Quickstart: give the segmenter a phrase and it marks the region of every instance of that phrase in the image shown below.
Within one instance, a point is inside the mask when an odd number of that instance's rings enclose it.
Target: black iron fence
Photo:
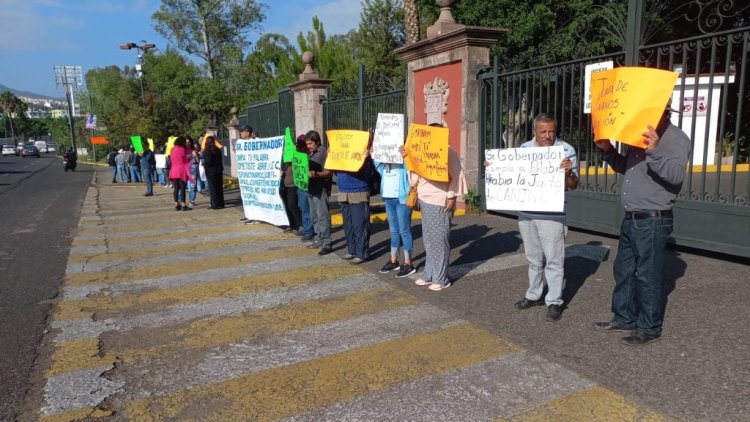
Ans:
[[[284,133],[286,127],[290,127],[293,133],[295,128],[294,105],[294,98],[293,94],[289,88],[285,88],[279,91],[276,98],[252,104],[247,109],[245,113],[239,115],[240,125],[250,125],[256,133],[258,137],[270,137],[280,135]]]

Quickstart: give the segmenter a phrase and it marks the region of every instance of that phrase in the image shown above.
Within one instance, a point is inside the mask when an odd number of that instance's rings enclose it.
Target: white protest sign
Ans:
[[[277,226],[290,224],[279,192],[281,163],[284,143],[283,136],[272,138],[237,140],[236,146],[237,168],[238,179],[245,217],[251,220],[257,220],[264,221]]]
[[[607,62],[602,62],[590,64],[585,66],[584,83],[584,93],[585,99],[584,104],[584,108],[583,112],[587,114],[591,114],[591,105],[592,101],[591,90],[591,82],[592,74],[600,71],[613,69],[613,61],[605,61]]]
[[[565,156],[563,146],[543,147],[498,149],[486,150],[485,155],[486,159],[489,163],[485,170],[486,201],[488,210],[525,211],[558,212],[564,212],[565,172],[560,165]]]
[[[404,114],[399,114],[378,113],[371,154],[373,160],[383,163],[394,163],[403,164],[403,158],[399,151],[399,147],[404,145]]]
[[[158,168],[166,168],[166,155],[164,154],[154,154],[155,160],[155,167]]]

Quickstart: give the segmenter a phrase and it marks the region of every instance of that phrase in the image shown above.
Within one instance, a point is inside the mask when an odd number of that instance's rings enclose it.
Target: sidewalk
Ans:
[[[670,252],[666,272],[672,283],[663,339],[637,350],[620,345],[615,334],[601,334],[590,328],[591,322],[608,319],[616,239],[575,231],[569,232],[566,266],[568,308],[558,323],[545,322],[543,307],[518,312],[513,306],[526,289],[526,266],[516,222],[509,218],[485,215],[456,217],[452,231],[451,276],[457,279],[453,288],[433,293],[406,280],[376,273],[389,251],[387,223],[374,224],[371,243],[374,259],[359,267],[342,260],[343,232],[334,231],[334,254],[319,257],[293,237],[270,225],[244,225],[236,192],[229,192],[226,210],[207,210],[204,196],[192,212],[174,212],[170,190],[156,187],[156,197],[143,198],[143,185],[110,185],[104,170],[89,191],[69,259],[67,275],[38,366],[41,382],[33,391],[28,420],[70,420],[99,417],[117,420],[449,420],[747,420],[750,367],[747,357],[750,335],[744,324],[748,317],[748,265],[684,252]],[[415,221],[415,262],[424,263],[419,221]]]

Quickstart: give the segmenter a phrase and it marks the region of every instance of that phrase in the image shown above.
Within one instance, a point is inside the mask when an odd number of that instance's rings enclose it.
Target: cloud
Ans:
[[[3,5],[3,22],[0,26],[0,50],[29,51],[43,51],[51,48],[64,49],[71,46],[65,39],[64,35],[83,23],[83,19],[68,16],[58,13],[62,7],[59,1],[49,0],[24,1],[20,0],[4,0]]]

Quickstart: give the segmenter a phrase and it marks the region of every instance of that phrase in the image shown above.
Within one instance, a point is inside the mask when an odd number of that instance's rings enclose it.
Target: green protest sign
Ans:
[[[303,152],[294,151],[291,162],[292,164],[294,183],[299,189],[306,191],[308,190],[309,176],[309,166],[308,155]]]
[[[131,136],[130,138],[133,146],[136,152],[141,153],[143,153],[144,149],[143,148],[142,140],[141,136]]]
[[[293,155],[296,150],[296,145],[291,133],[291,130],[288,126],[285,131],[285,137],[284,135],[285,142],[283,152],[283,157],[282,162],[287,163],[292,161]]]

